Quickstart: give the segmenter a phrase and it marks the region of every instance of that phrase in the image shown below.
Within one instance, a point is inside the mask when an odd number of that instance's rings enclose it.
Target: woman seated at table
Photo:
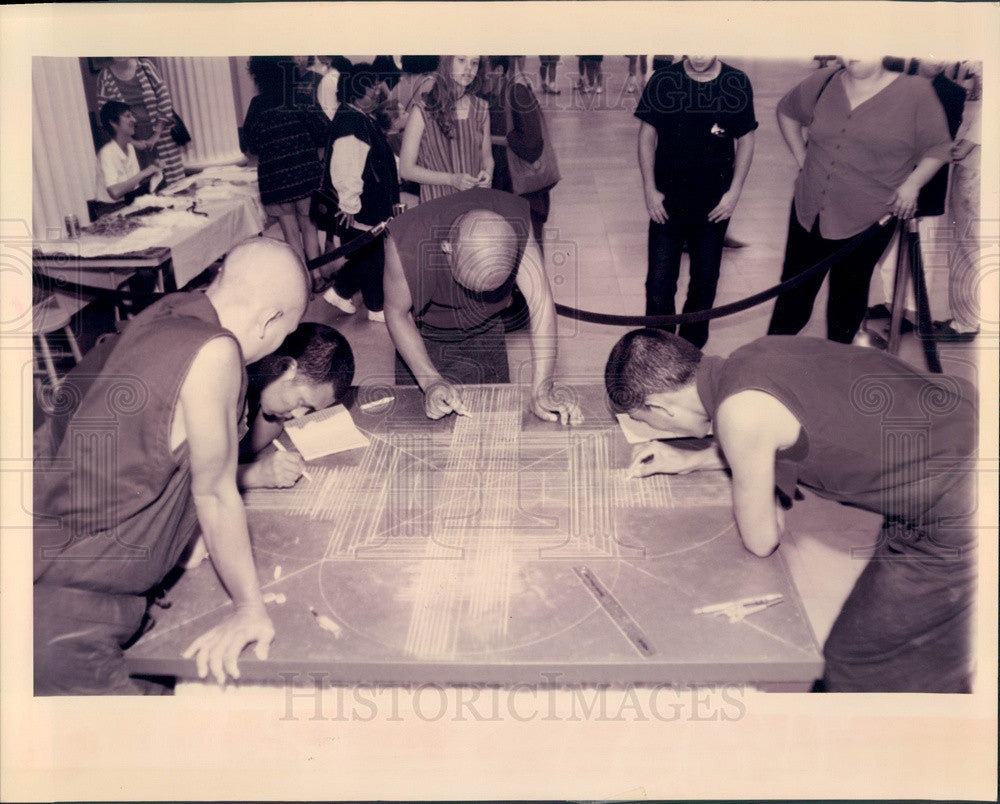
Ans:
[[[275,352],[248,367],[247,412],[248,431],[241,442],[238,479],[241,489],[291,487],[303,471],[303,459],[296,453],[277,450],[258,457],[282,432],[286,421],[334,405],[344,397],[352,382],[354,371],[353,351],[345,337],[336,330],[323,324],[307,322],[299,325]]]
[[[153,177],[158,175],[162,178],[161,164],[157,159],[144,169],[140,169],[133,141],[136,123],[136,118],[128,105],[118,101],[109,101],[101,108],[100,121],[112,139],[98,151],[97,168],[96,199],[104,204],[129,203],[142,190],[148,191],[148,184]],[[160,134],[158,128],[153,135],[153,145]]]

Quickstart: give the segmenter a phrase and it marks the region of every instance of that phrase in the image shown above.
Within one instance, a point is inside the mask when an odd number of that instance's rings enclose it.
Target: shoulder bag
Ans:
[[[554,186],[561,178],[554,149],[551,143],[544,114],[537,104],[543,143],[542,155],[534,162],[527,162],[516,155],[510,147],[506,149],[512,192],[517,195],[535,192]],[[513,130],[513,100],[514,88],[517,83],[516,78],[510,82],[506,95],[505,114],[508,133]]]

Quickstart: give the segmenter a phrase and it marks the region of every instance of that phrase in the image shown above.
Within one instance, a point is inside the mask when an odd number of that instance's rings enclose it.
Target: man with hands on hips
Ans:
[[[436,420],[450,413],[467,416],[461,385],[510,382],[502,312],[509,306],[515,283],[527,300],[532,354],[532,412],[541,419],[573,425],[583,421],[578,405],[555,395],[552,380],[557,350],[555,309],[538,246],[531,235],[529,207],[525,199],[492,189],[475,189],[425,202],[391,222],[386,243],[385,288],[386,323],[397,352],[396,383],[402,385],[418,384],[425,394],[424,407],[428,417]]]

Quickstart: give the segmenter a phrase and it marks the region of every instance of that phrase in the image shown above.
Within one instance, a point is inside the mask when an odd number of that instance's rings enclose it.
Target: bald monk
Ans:
[[[237,453],[247,380],[245,365],[270,354],[299,323],[308,299],[306,270],[292,248],[276,240],[253,238],[232,249],[215,281],[205,291],[178,293],[165,297],[133,319],[88,387],[52,461],[36,472],[34,623],[34,677],[36,694],[130,694],[148,691],[127,673],[122,649],[138,635],[147,609],[147,595],[162,582],[200,526],[217,571],[235,606],[228,617],[193,643],[183,657],[195,658],[201,678],[210,671],[221,684],[228,675],[238,679],[237,657],[245,646],[255,642],[258,657],[265,658],[275,632],[263,604],[252,558],[244,508],[236,485]]]
[[[557,349],[555,310],[538,243],[532,238],[528,202],[517,196],[491,189],[473,189],[421,204],[391,222],[386,242],[386,261],[384,282],[386,323],[397,352],[396,383],[418,385],[423,390],[425,415],[436,420],[450,413],[467,414],[460,385],[510,382],[502,313],[510,304],[515,284],[527,300],[532,354],[532,412],[541,419],[573,425],[583,420],[577,405],[554,395],[552,381]]]

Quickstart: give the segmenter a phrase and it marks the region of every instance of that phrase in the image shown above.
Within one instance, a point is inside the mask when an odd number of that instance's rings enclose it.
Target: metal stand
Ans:
[[[871,344],[894,355],[898,355],[908,278],[912,278],[918,318],[916,333],[922,344],[928,368],[932,373],[943,373],[932,332],[932,322],[922,262],[917,218],[897,222],[899,241],[898,245],[891,316],[887,340],[881,335],[866,328]]]

